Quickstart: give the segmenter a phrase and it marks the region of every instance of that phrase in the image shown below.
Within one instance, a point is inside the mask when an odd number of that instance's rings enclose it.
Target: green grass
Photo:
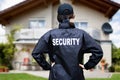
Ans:
[[[23,73],[18,73],[16,74],[0,74],[0,80],[48,80],[48,79],[40,77],[38,77],[31,75]],[[89,79],[85,79],[88,80],[120,80],[120,74],[112,74],[114,75],[110,78],[97,78],[91,79],[93,78]]]
[[[47,79],[39,77],[38,77],[31,75],[23,73],[18,73],[16,74],[0,74],[0,80],[47,80]]]

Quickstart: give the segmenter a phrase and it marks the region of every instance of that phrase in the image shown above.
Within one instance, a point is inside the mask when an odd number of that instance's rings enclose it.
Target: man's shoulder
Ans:
[[[55,31],[59,30],[59,28],[55,28],[49,31],[52,31],[50,32]]]
[[[82,29],[76,28],[75,29],[76,31],[82,33],[86,33],[86,31]]]
[[[53,28],[55,29],[50,30],[51,35],[52,34],[61,32],[62,31],[58,28]]]

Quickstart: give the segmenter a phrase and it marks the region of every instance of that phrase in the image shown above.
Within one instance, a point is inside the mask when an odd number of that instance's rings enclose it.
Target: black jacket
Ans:
[[[92,53],[89,60],[86,64],[84,64],[85,69],[90,69],[96,66],[97,64],[101,59],[103,55],[102,49],[101,48],[97,42],[96,44],[96,41],[84,31],[76,28],[74,26],[72,27],[67,26],[69,25],[64,24],[62,25],[60,25],[58,29],[54,29],[49,31],[41,37],[34,49],[32,53],[32,55],[37,62],[42,68],[46,70],[50,70],[49,80],[85,80],[84,78],[83,71],[83,70],[80,66],[79,68],[79,64],[82,64],[83,57],[84,53]],[[44,55],[43,55],[44,53],[48,53],[51,61],[56,63],[55,64],[52,68],[51,66],[45,59]]]

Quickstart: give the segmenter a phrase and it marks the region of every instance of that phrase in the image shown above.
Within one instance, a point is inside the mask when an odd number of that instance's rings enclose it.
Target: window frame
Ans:
[[[74,22],[76,28],[80,28],[80,29],[83,29],[88,27],[88,22],[87,21],[81,21],[79,22],[79,21]],[[82,26],[82,22],[84,24],[86,23],[86,26]],[[76,24],[77,23],[77,24]],[[77,25],[77,26],[76,26]]]
[[[29,19],[29,28],[32,29],[45,28],[46,26],[46,22],[45,18],[33,18]],[[31,24],[32,21],[36,21],[38,26],[32,27]],[[40,21],[43,22],[41,21],[45,22],[42,24],[45,26],[39,26],[39,23]]]

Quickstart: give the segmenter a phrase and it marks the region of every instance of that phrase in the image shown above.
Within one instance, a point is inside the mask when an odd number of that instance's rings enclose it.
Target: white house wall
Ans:
[[[50,4],[49,6],[43,7],[38,7],[33,9],[29,11],[26,11],[26,13],[22,13],[16,17],[12,19],[9,25],[5,25],[7,26],[7,32],[9,32],[9,31],[12,27],[16,27],[19,26],[17,27],[28,28],[29,26],[29,20],[35,18],[40,18],[40,19],[44,18],[46,22],[45,26],[46,25],[45,29],[46,28],[50,28],[52,24],[52,8],[51,10],[52,6]]]
[[[101,42],[101,46],[103,50],[104,55],[103,58],[104,59],[105,59],[108,64],[108,66],[111,66],[112,60],[111,61],[112,53],[112,47],[111,42]]]

